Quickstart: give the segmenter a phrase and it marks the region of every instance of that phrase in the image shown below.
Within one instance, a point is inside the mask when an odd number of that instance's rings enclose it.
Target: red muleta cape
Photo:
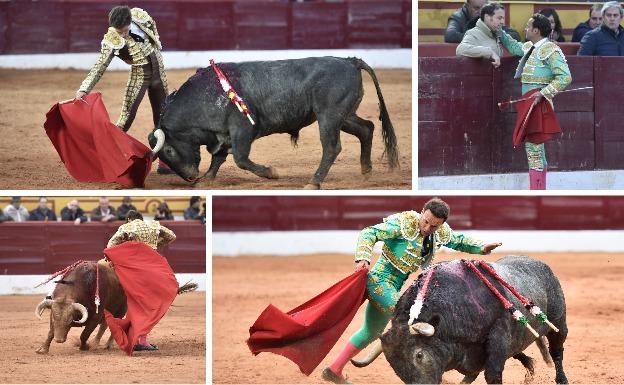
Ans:
[[[70,175],[80,182],[114,182],[131,187],[143,187],[145,179],[150,171],[152,161],[151,150],[139,141],[124,132],[111,122],[100,93],[94,92],[83,97],[84,101],[77,100],[65,103],[57,103],[47,112],[44,128]]]
[[[106,321],[113,337],[120,348],[128,355],[132,355],[134,345],[138,342],[139,336],[147,335],[165,314],[177,295],[178,283],[173,272],[165,258],[146,244],[139,242],[130,241],[105,249],[104,254],[113,262],[114,268],[127,297],[128,308],[125,319],[115,318],[110,312],[105,311]]]
[[[522,100],[516,103],[515,106],[517,113],[516,125],[513,134],[513,145],[517,146],[526,141],[537,144],[543,143],[551,139],[557,134],[561,133],[561,129],[558,120],[550,103],[544,96],[536,106],[530,109],[534,99],[529,97],[540,90],[535,88],[522,95]]]
[[[305,375],[310,375],[331,350],[353,318],[366,297],[367,270],[361,270],[340,281],[319,295],[286,313],[271,305],[264,310],[249,330],[251,336],[247,341],[248,347],[254,355],[264,352],[270,352],[284,356],[294,362]]]

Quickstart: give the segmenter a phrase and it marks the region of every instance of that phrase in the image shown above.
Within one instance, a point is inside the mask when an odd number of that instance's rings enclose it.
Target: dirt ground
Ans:
[[[73,98],[87,71],[79,70],[12,70],[0,69],[0,134],[2,141],[0,156],[0,189],[113,189],[121,187],[115,184],[76,182],[67,172],[43,128],[46,114],[55,102]],[[376,127],[372,155],[374,171],[368,182],[361,177],[359,164],[360,144],[356,138],[345,133],[341,135],[342,150],[321,188],[326,189],[411,189],[412,157],[412,143],[411,70],[379,70],[376,71],[397,137],[400,157],[400,170],[390,172],[386,162],[380,159],[383,151],[377,96],[370,76],[362,71],[365,93],[357,115],[374,122]],[[302,130],[297,148],[292,146],[288,135],[273,135],[254,141],[250,158],[258,163],[275,167],[280,175],[279,180],[265,180],[236,166],[230,155],[213,182],[204,181],[192,186],[177,176],[162,176],[155,173],[156,164],[146,180],[146,189],[300,189],[310,180],[320,163],[321,151],[318,126],[315,124]],[[113,122],[117,120],[128,75],[127,71],[110,71],[105,73],[95,89],[103,94],[103,98]],[[129,134],[148,145],[147,136],[153,127],[151,108],[146,94]],[[179,88],[196,70],[189,69],[167,71],[170,91]],[[207,170],[211,156],[203,147],[200,171]]]
[[[82,352],[75,345],[83,328],[73,328],[69,333],[67,341],[61,345],[52,341],[49,355],[39,355],[34,352],[47,337],[49,311],[44,312],[43,320],[38,320],[34,314],[34,309],[42,299],[43,295],[13,296],[0,296],[0,368],[0,383],[206,383],[206,373],[205,292],[196,292],[179,295],[168,312],[150,334],[150,342],[157,344],[161,350],[153,352],[138,352],[130,358],[116,347],[109,350],[100,348]],[[106,342],[109,335],[108,330],[101,341]]]
[[[363,309],[361,309],[338,343],[310,377],[303,375],[294,363],[281,356],[269,353],[252,356],[244,341],[249,337],[248,330],[262,310],[271,302],[285,312],[311,298],[352,272],[352,255],[314,255],[295,257],[213,257],[213,383],[322,383],[320,373],[337,355],[353,332],[361,326]],[[624,254],[572,254],[546,253],[529,255],[547,262],[560,280],[566,297],[569,334],[565,344],[564,367],[569,383],[624,383],[624,368],[621,363],[624,352],[621,336],[624,332],[624,307],[622,300],[624,293]],[[368,367],[360,369],[348,365],[344,371],[354,383],[401,383],[383,356]],[[532,345],[525,351],[536,361],[536,373],[533,383],[554,383],[555,369],[544,364],[536,346]],[[503,377],[504,383],[523,383],[525,371],[518,361],[512,359],[507,362]],[[459,383],[463,376],[453,370],[444,374],[443,383]],[[454,255],[437,255],[437,261],[458,257]],[[474,383],[485,383],[482,373]],[[496,260],[503,255],[492,255],[486,260]],[[403,288],[409,287],[410,279]]]

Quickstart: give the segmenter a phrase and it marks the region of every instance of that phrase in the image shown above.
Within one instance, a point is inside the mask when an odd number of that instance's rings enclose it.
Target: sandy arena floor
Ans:
[[[352,257],[348,255],[315,255],[298,257],[263,257],[213,258],[213,383],[322,383],[320,373],[336,356],[351,334],[361,326],[362,309],[328,356],[309,378],[300,373],[296,365],[282,356],[266,353],[253,357],[244,341],[249,337],[248,330],[262,310],[271,302],[285,312],[315,296],[335,282],[351,273]],[[569,254],[547,253],[530,255],[548,263],[560,280],[566,297],[569,333],[565,346],[564,367],[570,383],[624,383],[624,368],[621,363],[624,352],[621,336],[624,332],[624,306],[621,299],[624,295],[624,254]],[[380,358],[368,367],[360,369],[348,365],[344,371],[354,383],[401,383],[384,358]],[[544,364],[536,346],[532,345],[526,352],[536,360],[536,373],[533,383],[554,383],[555,369]],[[503,379],[504,383],[523,383],[525,371],[517,360],[508,360]],[[463,377],[455,371],[444,374],[443,383],[459,383]],[[482,373],[474,383],[485,383]],[[450,259],[448,255],[439,255],[437,260]],[[495,260],[503,255],[494,255],[486,259]],[[457,253],[450,258],[457,258]]]
[[[77,182],[68,174],[43,128],[46,113],[57,101],[71,99],[88,71],[78,70],[12,70],[0,69],[0,134],[2,141],[0,160],[0,189],[112,189],[120,187],[115,184]],[[400,157],[400,170],[390,173],[386,162],[380,160],[383,149],[377,97],[370,76],[362,71],[365,93],[357,115],[374,122],[376,127],[372,155],[374,170],[371,178],[366,182],[361,175],[359,162],[360,144],[356,138],[345,133],[341,135],[342,150],[322,186],[325,189],[411,189],[412,148],[411,70],[379,70],[376,71],[397,137]],[[321,160],[321,148],[317,123],[302,130],[298,147],[292,147],[289,135],[274,135],[259,139],[253,144],[250,158],[260,164],[276,167],[281,178],[277,180],[265,180],[236,166],[230,155],[212,183],[205,181],[192,186],[177,176],[162,176],[155,173],[156,165],[146,181],[146,189],[300,189],[310,180]],[[112,121],[117,120],[128,75],[126,71],[108,71],[93,90],[101,92]],[[129,134],[148,145],[147,136],[153,127],[149,100],[146,94]],[[179,88],[196,70],[189,69],[168,71],[169,90]],[[207,170],[211,155],[202,147],[201,171]]]
[[[34,353],[46,337],[49,329],[49,311],[44,312],[44,320],[38,320],[34,314],[34,309],[42,299],[42,295],[14,296],[0,296],[0,369],[0,383],[206,383],[205,332],[205,292],[186,293],[177,298],[170,309],[150,335],[151,342],[159,345],[160,350],[155,352],[138,352],[130,358],[116,347],[108,351],[101,348],[82,352],[73,344],[78,341],[82,328],[73,328],[69,333],[67,341],[62,344],[52,342],[49,355],[41,355]],[[109,334],[108,330],[101,341],[107,341]]]

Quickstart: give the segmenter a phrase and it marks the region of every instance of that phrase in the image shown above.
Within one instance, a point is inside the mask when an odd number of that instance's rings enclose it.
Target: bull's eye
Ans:
[[[424,354],[422,352],[418,352],[416,355],[416,357],[418,360],[422,360],[424,358]]]

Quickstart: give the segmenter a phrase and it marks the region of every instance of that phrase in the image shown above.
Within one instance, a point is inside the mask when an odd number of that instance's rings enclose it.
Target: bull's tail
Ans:
[[[380,114],[379,118],[382,123],[382,136],[385,148],[382,157],[387,156],[391,168],[395,168],[399,166],[398,155],[397,141],[393,126],[390,119],[379,84],[377,77],[373,69],[362,60],[358,58],[350,58],[351,62],[359,69],[363,69],[370,75],[374,83],[379,101],[379,106]]]
[[[552,364],[552,359],[549,353],[547,344],[547,340],[545,336],[542,336],[535,341],[535,342],[539,349],[543,359],[550,367]]]
[[[190,281],[185,284],[179,287],[177,293],[178,295],[181,294],[197,290],[198,288],[198,284],[193,282],[190,282]]]

